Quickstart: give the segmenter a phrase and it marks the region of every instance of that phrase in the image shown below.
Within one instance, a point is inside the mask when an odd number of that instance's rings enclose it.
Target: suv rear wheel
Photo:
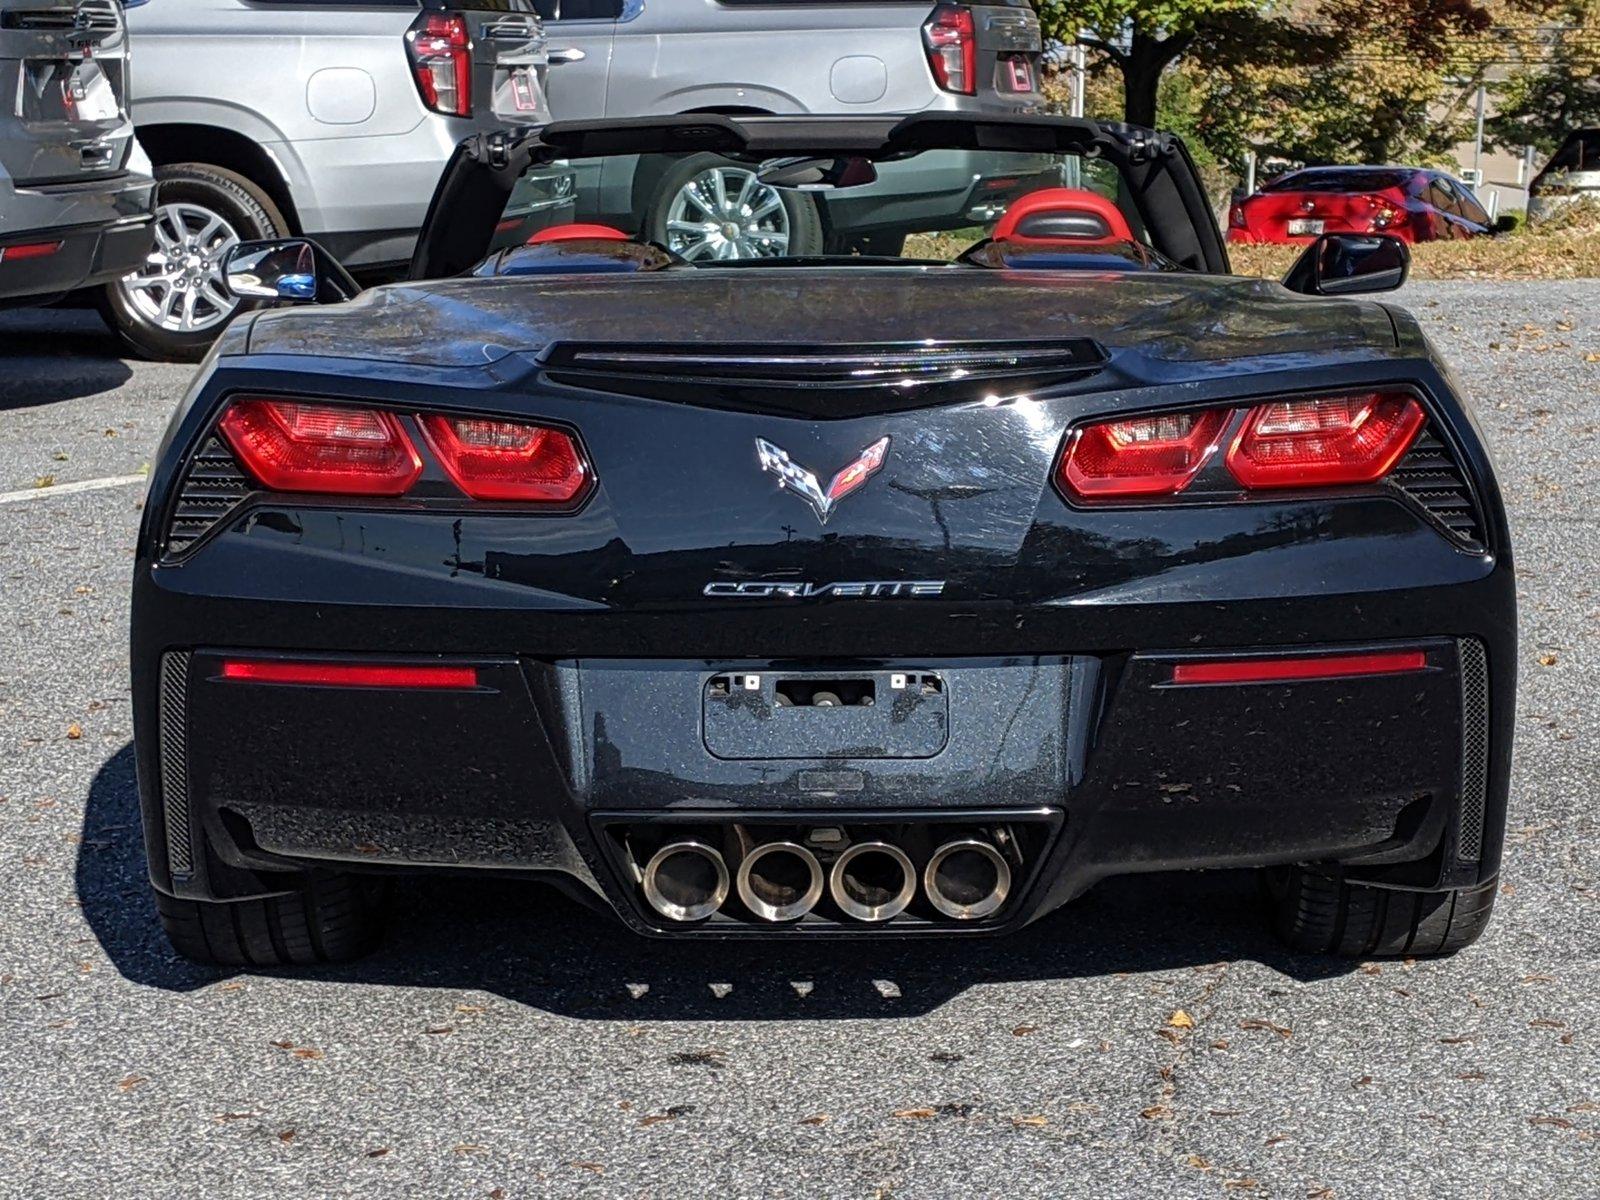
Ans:
[[[233,316],[244,307],[226,292],[222,267],[227,252],[240,241],[279,238],[290,232],[287,222],[269,197],[249,179],[218,167],[195,163],[163,166],[154,171],[159,184],[155,247],[143,268],[106,288],[100,296],[102,316],[134,351],[147,358],[194,362],[202,358]]]
[[[777,190],[758,181],[754,168],[711,153],[690,156],[671,166],[660,179],[646,215],[645,228],[648,238],[691,261],[706,261],[821,254],[824,244],[822,225],[815,200],[798,192]]]
[[[1280,938],[1297,951],[1357,958],[1448,955],[1474,943],[1482,933],[1491,915],[1498,885],[1496,880],[1470,888],[1432,892],[1416,892],[1379,888],[1348,880],[1338,868],[1290,867],[1269,869],[1264,875],[1266,891],[1273,910],[1273,926]]]

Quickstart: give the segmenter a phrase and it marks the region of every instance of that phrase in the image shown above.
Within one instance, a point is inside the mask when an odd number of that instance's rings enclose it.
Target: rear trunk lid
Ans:
[[[127,109],[128,60],[126,30],[120,5],[114,0],[0,0],[0,165],[18,186],[70,182],[115,176],[125,169],[134,131]]]
[[[1040,61],[1042,57],[1042,35],[1040,21],[1032,7],[1024,1],[1017,3],[992,3],[973,6],[976,47],[978,99],[1007,107],[1032,106],[1040,101]]]
[[[476,50],[473,87],[474,112],[492,115],[497,125],[544,124],[551,119],[547,96],[548,46],[544,25],[531,7],[513,3],[475,3],[469,2],[460,6],[472,32]]]

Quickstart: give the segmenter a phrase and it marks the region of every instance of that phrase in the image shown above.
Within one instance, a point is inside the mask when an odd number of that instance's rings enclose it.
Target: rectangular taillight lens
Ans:
[[[1320,655],[1268,658],[1235,658],[1178,663],[1173,670],[1172,683],[1181,686],[1216,684],[1245,684],[1340,679],[1419,672],[1428,669],[1427,655],[1420,650],[1370,653]]]
[[[472,112],[473,45],[465,18],[455,13],[431,11],[421,14],[406,36],[406,45],[419,91],[426,106],[432,111],[451,116],[470,117]]]
[[[576,440],[564,431],[534,424],[472,417],[426,415],[421,419],[430,447],[457,487],[477,500],[570,505],[579,501],[590,487],[591,474]]]
[[[938,86],[945,91],[969,95],[976,94],[976,37],[972,10],[964,5],[941,4],[924,25],[923,31],[930,67]]]
[[[1070,432],[1058,472],[1058,484],[1073,498],[1090,501],[1169,497],[1185,491],[1217,453],[1229,430],[1237,428],[1223,459],[1233,482],[1249,491],[1363,485],[1383,479],[1408,452],[1427,420],[1421,405],[1405,392],[1369,392],[1273,401],[1246,408],[1224,407],[1123,418],[1084,425]]]
[[[248,474],[269,491],[391,497],[404,495],[422,474],[422,459],[395,415],[379,410],[263,397],[234,398],[218,428]]]
[[[468,690],[479,686],[476,667],[433,664],[384,664],[268,659],[230,659],[222,664],[221,678],[232,682],[329,687],[440,690]]]

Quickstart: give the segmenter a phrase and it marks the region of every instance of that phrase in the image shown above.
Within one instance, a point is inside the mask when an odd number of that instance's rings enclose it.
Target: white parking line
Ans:
[[[146,483],[147,475],[133,475],[102,478],[9,492],[0,493],[0,505],[36,500],[60,495],[103,490]]]

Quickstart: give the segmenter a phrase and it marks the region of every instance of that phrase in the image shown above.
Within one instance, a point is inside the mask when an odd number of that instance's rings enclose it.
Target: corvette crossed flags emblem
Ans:
[[[785,450],[763,439],[755,440],[762,470],[777,475],[781,489],[791,491],[809,504],[824,526],[839,502],[856,491],[883,467],[891,439],[886,436],[865,449],[856,459],[833,476],[827,488],[823,488],[817,475],[794,462]]]

